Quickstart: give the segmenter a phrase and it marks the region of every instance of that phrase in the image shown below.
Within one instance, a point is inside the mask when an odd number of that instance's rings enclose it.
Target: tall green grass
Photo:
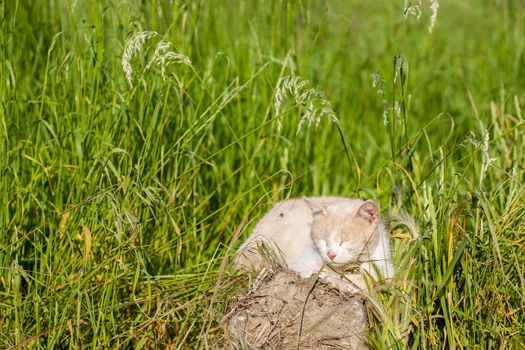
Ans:
[[[215,348],[221,333],[220,320],[234,293],[245,283],[229,271],[228,256],[273,201],[291,196],[328,194],[374,198],[380,202],[385,216],[390,216],[394,258],[398,275],[393,286],[370,300],[370,342],[374,348],[519,348],[525,344],[524,306],[525,282],[525,174],[525,124],[521,110],[524,100],[524,13],[519,0],[441,2],[435,27],[428,33],[429,9],[423,2],[421,19],[403,15],[404,1],[146,1],[8,1],[1,2],[2,30],[0,56],[1,112],[0,265],[0,348]],[[279,130],[273,102],[280,77],[299,76],[325,95],[339,119],[322,118],[320,126],[296,128],[305,110],[288,97],[281,108],[283,128]],[[140,30],[157,32],[132,59],[133,79],[130,86],[121,65],[126,42]],[[191,59],[191,64],[148,65],[160,40],[171,43],[173,50]],[[383,80],[383,96],[373,86],[372,75],[377,72]],[[382,123],[385,106],[389,124]],[[415,218],[412,226],[404,213]]]

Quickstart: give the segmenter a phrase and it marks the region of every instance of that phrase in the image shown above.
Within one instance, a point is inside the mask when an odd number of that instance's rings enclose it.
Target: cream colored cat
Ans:
[[[366,289],[363,273],[368,273],[376,281],[393,277],[394,271],[391,261],[390,245],[387,232],[381,223],[379,209],[375,202],[337,197],[307,197],[299,199],[292,199],[279,202],[259,221],[250,237],[238,250],[236,254],[237,268],[261,270],[264,260],[261,253],[261,244],[270,249],[291,269],[305,278],[317,273],[323,268],[320,277],[330,282],[339,288],[354,292]],[[357,267],[362,271],[348,270],[349,266]]]

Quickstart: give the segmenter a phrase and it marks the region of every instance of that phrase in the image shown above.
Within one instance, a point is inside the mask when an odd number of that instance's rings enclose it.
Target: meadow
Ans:
[[[258,219],[279,199],[309,195],[335,195],[376,199],[389,226],[397,275],[393,285],[374,294],[369,302],[371,329],[368,338],[373,349],[517,349],[525,347],[525,120],[521,110],[525,105],[525,11],[520,0],[441,1],[437,1],[275,0],[146,1],[132,0],[5,0],[0,3],[1,26],[0,71],[0,349],[117,349],[211,349],[221,347],[221,319],[236,292],[247,287],[247,281],[231,270],[230,257]]]

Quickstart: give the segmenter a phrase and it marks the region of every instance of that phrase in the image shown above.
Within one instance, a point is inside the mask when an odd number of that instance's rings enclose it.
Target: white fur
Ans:
[[[351,263],[359,266],[361,270],[370,274],[376,281],[381,278],[392,278],[394,274],[391,258],[390,246],[387,232],[376,216],[372,227],[356,219],[356,225],[352,224],[355,217],[365,202],[359,199],[351,199],[339,197],[309,197],[311,198],[293,199],[279,202],[259,221],[250,237],[239,249],[237,253],[237,263],[239,267],[259,269],[264,262],[256,246],[262,242],[276,251],[289,268],[305,278],[321,271],[321,277],[340,287],[344,286],[353,291],[366,289],[362,274],[345,272],[344,277],[350,280],[351,284],[343,280],[339,274],[326,267],[328,263],[337,269]],[[335,238],[341,236],[342,222],[346,223],[346,230],[349,226],[349,219],[351,228],[360,232],[360,227],[370,228],[374,238],[365,242],[357,235],[344,242],[340,242]],[[314,241],[312,237],[312,227],[318,211],[322,213],[328,221],[326,225],[322,226],[323,232],[315,235],[319,238]],[[335,257],[332,261],[328,255],[329,249],[331,256],[335,253]]]

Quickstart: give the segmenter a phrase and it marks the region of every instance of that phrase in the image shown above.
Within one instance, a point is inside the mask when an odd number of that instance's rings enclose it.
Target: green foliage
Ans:
[[[525,343],[524,297],[525,293],[525,157],[525,121],[521,113],[525,38],[524,10],[518,0],[441,2],[433,33],[428,33],[429,8],[423,2],[421,18],[404,14],[404,1],[136,1],[28,1],[1,1],[0,96],[0,348],[193,348],[214,347],[221,330],[219,322],[231,296],[246,284],[230,271],[228,257],[272,201],[292,196],[329,194],[373,198],[381,203],[385,216],[390,216],[397,278],[393,285],[370,300],[371,344],[377,348],[518,348]],[[309,107],[286,97],[277,117],[274,106],[279,80],[287,76],[304,78],[328,102],[338,118],[321,118],[319,126],[296,128]],[[129,85],[121,61],[128,40],[142,30],[156,32],[129,61],[134,73]],[[154,61],[159,42],[169,43],[170,52],[187,56],[192,63],[167,59]],[[381,94],[373,83],[372,75],[382,80]]]

